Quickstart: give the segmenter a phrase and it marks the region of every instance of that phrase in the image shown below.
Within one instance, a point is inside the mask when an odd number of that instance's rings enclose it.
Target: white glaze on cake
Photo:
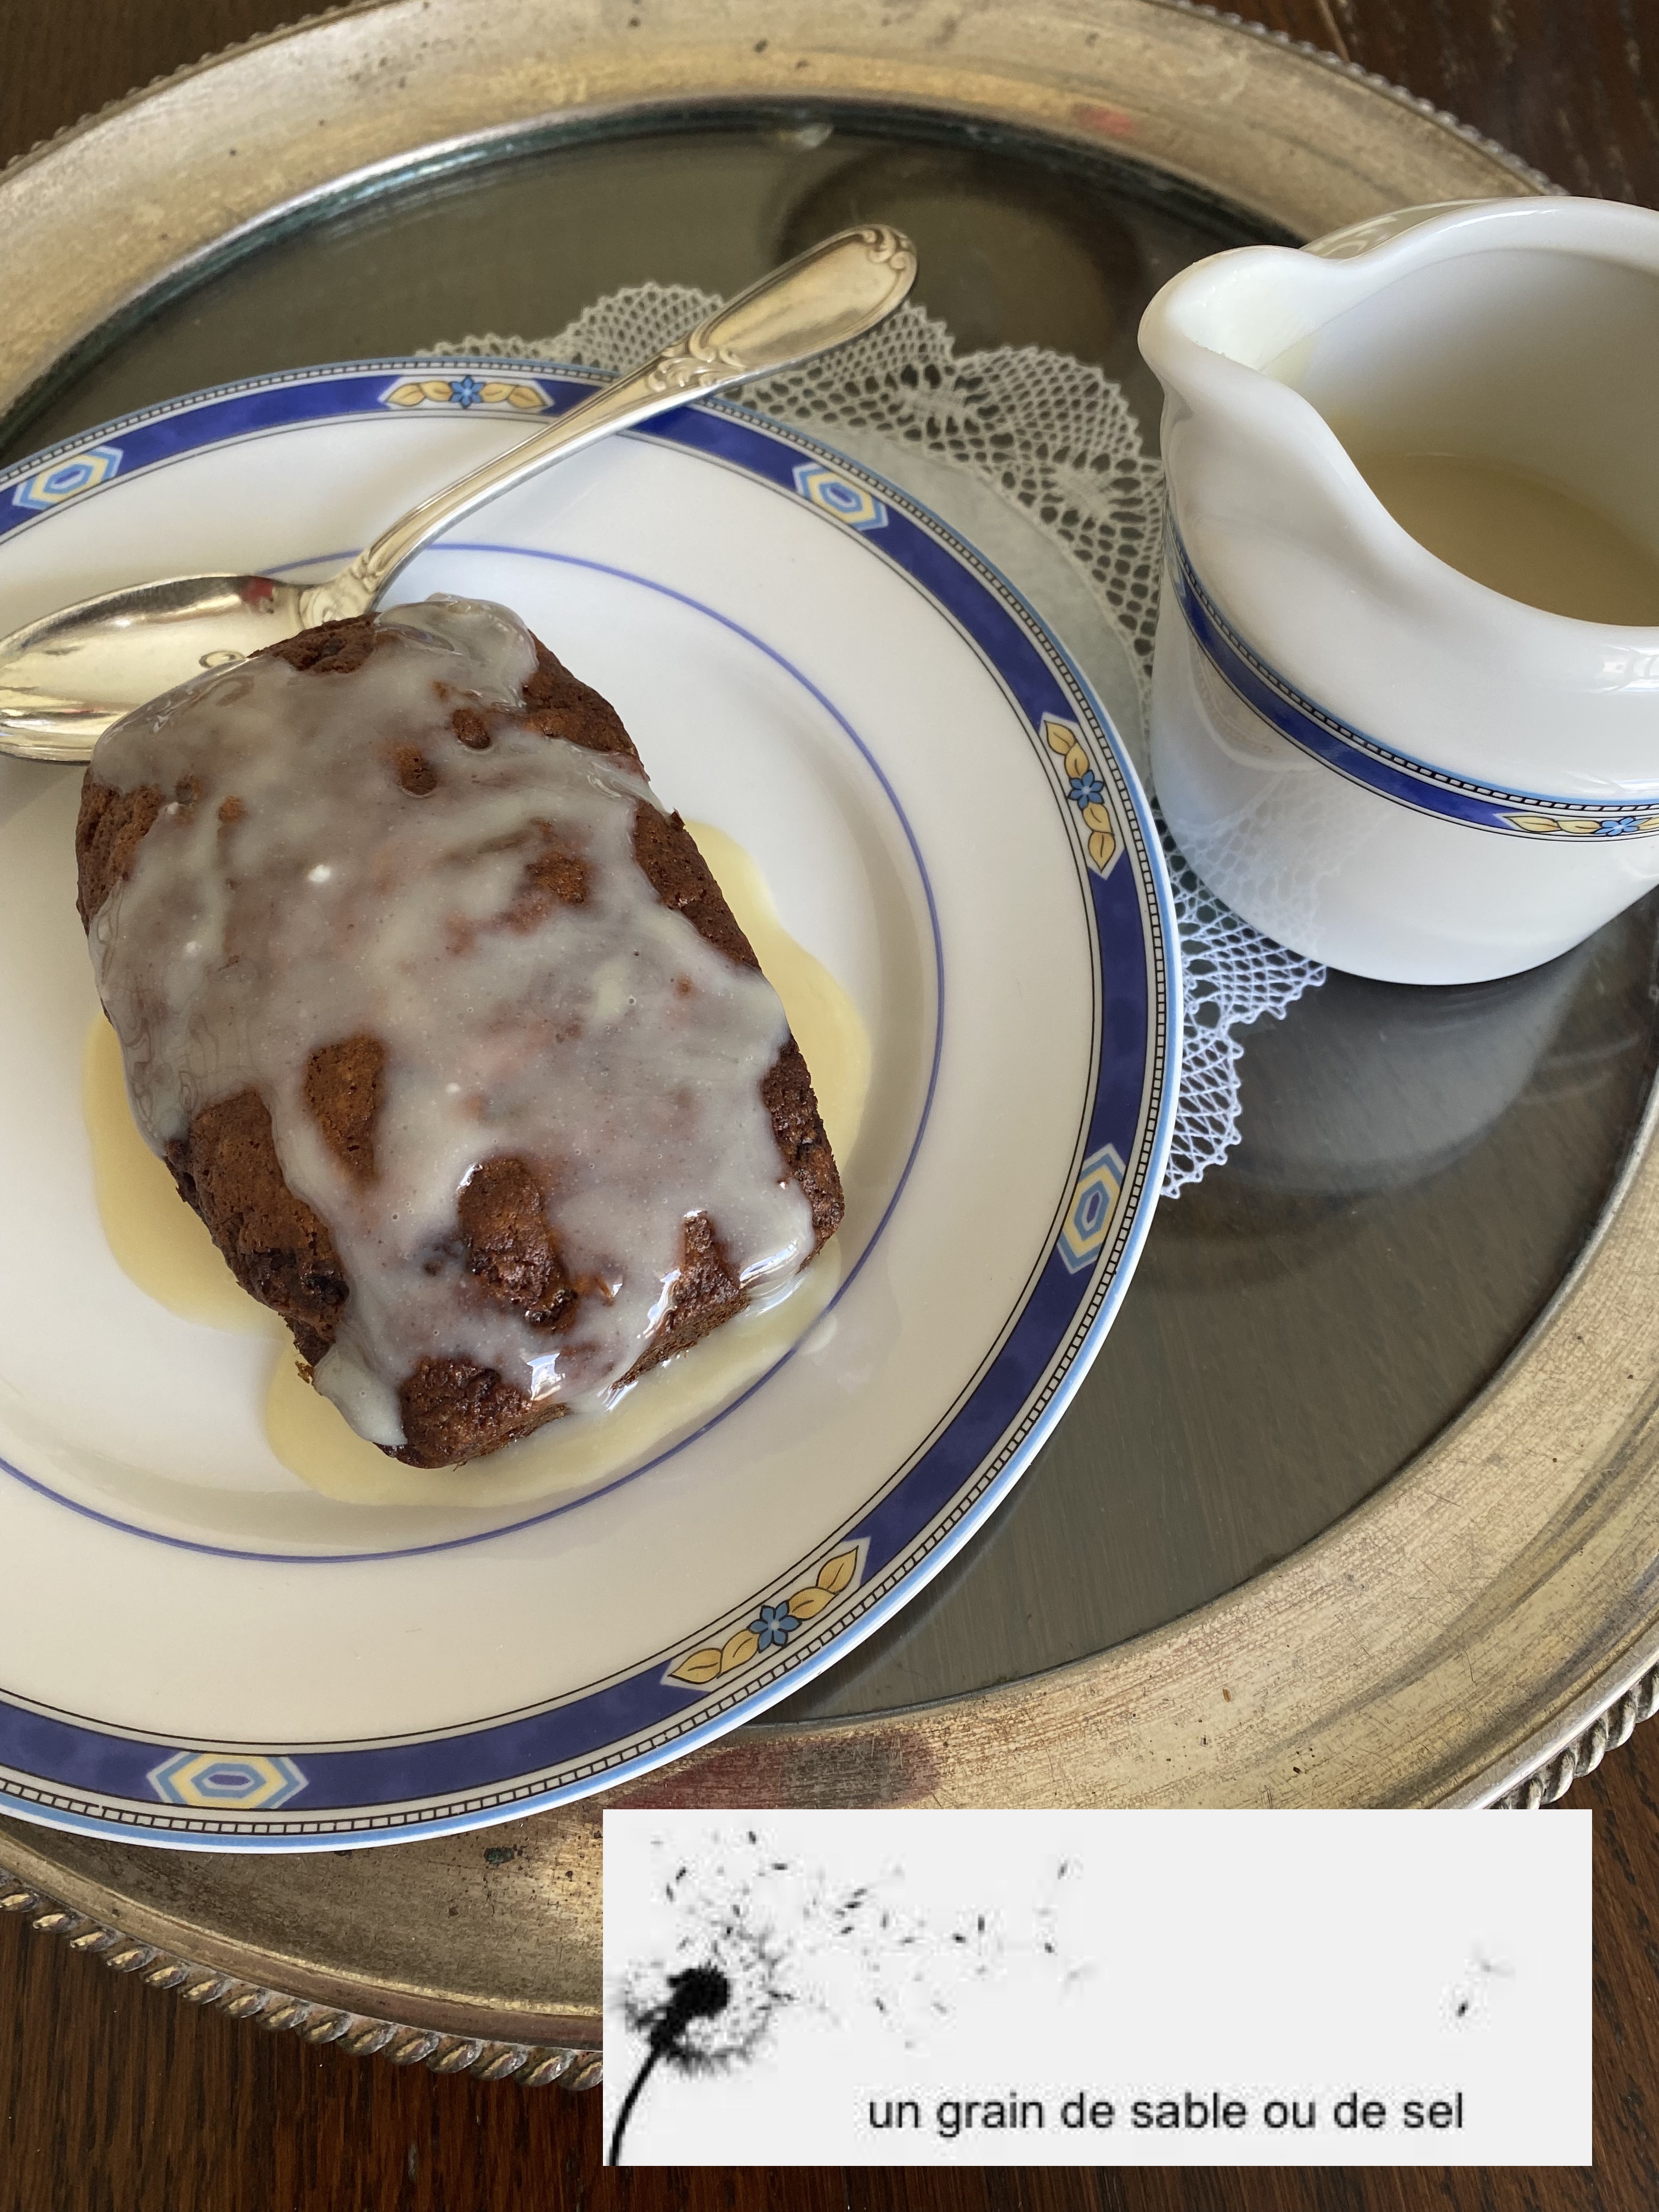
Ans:
[[[349,674],[312,674],[264,659],[215,673],[137,711],[100,741],[91,775],[119,791],[153,786],[172,794],[89,931],[100,994],[122,1043],[134,1116],[155,1151],[183,1136],[198,1110],[252,1087],[266,1103],[284,1180],[329,1224],[352,1291],[316,1381],[362,1434],[386,1446],[404,1441],[396,1391],[422,1358],[471,1360],[534,1397],[592,1407],[647,1349],[672,1296],[684,1218],[706,1212],[750,1296],[781,1288],[814,1249],[808,1204],[784,1170],[759,1086],[788,1035],[781,1002],[757,971],[735,964],[660,901],[632,857],[635,810],[650,793],[633,764],[519,726],[507,717],[536,662],[530,634],[503,608],[435,599],[380,618],[398,635]],[[552,1334],[477,1293],[457,1243],[457,1194],[481,1162],[508,1157],[535,1164],[568,1274],[586,1288],[573,1325]],[[307,1061],[320,1048],[363,1035],[386,1048],[372,1182],[355,1181],[317,1127],[302,1095]],[[586,864],[586,895],[524,927],[509,919],[546,823]],[[400,782],[393,753],[413,744],[434,772],[434,787],[416,795]],[[449,719],[459,705],[483,713],[492,742],[477,751],[456,739]]]

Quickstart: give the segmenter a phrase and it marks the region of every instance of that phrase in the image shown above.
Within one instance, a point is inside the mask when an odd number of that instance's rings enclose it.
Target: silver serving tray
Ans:
[[[726,1805],[1538,1804],[1598,1761],[1659,1699],[1659,1170],[1650,1107],[1594,1236],[1544,1314],[1477,1401],[1378,1494],[1281,1565],[1155,1633],[1007,1687],[867,1721],[756,1727],[625,1791],[475,1834],[317,1857],[243,1859],[155,1850],[0,1820],[0,1902],[117,1967],[268,2026],[448,2071],[578,2086],[598,2078],[600,1814],[605,1803]],[[664,118],[811,100],[1000,126],[1131,158],[1304,237],[1403,204],[1549,190],[1544,179],[1428,106],[1312,50],[1167,0],[1051,0],[963,15],[945,0],[889,14],[877,0],[819,0],[805,35],[782,32],[771,0],[691,0],[634,15],[600,0],[380,0],[252,42],[131,97],[15,163],[0,183],[9,313],[0,329],[0,409],[36,388],[93,333],[180,280],[228,242],[342,191],[554,126],[647,130]]]

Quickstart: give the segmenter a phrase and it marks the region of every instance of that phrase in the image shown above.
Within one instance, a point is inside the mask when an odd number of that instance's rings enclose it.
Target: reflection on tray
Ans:
[[[1249,1036],[1243,1069],[1243,1139],[1228,1167],[1255,1188],[1297,1196],[1363,1194],[1399,1188],[1448,1165],[1472,1148],[1547,1065],[1578,988],[1595,956],[1594,940],[1538,969],[1494,982],[1436,988],[1378,983],[1334,975],[1302,1021],[1257,1025]]]

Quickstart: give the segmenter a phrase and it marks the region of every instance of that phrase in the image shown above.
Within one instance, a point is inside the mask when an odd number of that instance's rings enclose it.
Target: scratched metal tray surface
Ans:
[[[289,1859],[174,1853],[0,1821],[0,1905],[197,2002],[395,2060],[532,2082],[597,2078],[600,1816],[605,1805],[1535,1804],[1652,1711],[1658,1650],[1659,1164],[1651,1139],[1656,916],[1644,905],[1536,975],[1468,991],[1413,992],[1336,977],[1248,1043],[1243,1143],[1205,1183],[1161,1206],[1131,1297],[1085,1388],[1012,1503],[903,1617],[760,1724],[621,1792],[475,1835]],[[1040,344],[1093,362],[1121,383],[1154,441],[1158,398],[1133,349],[1139,307],[1174,268],[1235,243],[1304,240],[1395,205],[1550,189],[1502,151],[1374,78],[1200,10],[1158,0],[1037,0],[1017,11],[825,0],[786,32],[766,0],[699,0],[632,15],[598,0],[376,0],[213,58],[37,149],[0,179],[9,313],[0,334],[0,461],[177,392],[304,362],[403,353],[444,336],[554,331],[599,294],[652,278],[729,291],[809,239],[852,220],[894,220],[918,239],[923,302],[974,346]]]

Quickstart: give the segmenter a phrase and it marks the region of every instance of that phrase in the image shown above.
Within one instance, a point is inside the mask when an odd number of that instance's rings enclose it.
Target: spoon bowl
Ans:
[[[172,579],[119,589],[38,619],[0,641],[0,750],[44,760],[84,762],[101,732],[135,707],[206,671],[224,666],[305,627],[303,588],[257,574]]]

